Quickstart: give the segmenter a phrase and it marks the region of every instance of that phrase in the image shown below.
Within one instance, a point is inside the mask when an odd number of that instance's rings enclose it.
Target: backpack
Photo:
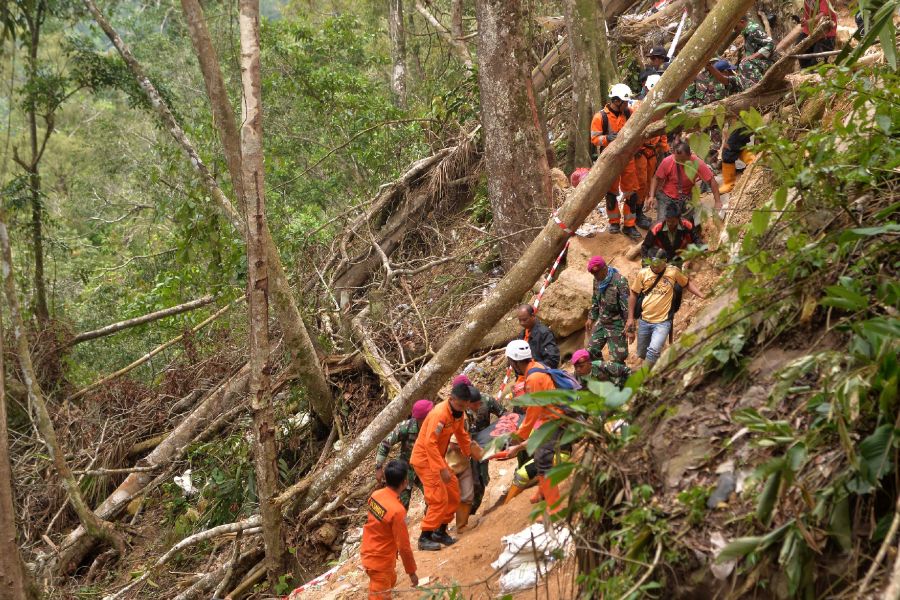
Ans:
[[[570,374],[560,369],[543,369],[538,367],[530,369],[525,376],[535,373],[542,373],[550,376],[552,379],[556,388],[562,390],[571,390],[576,391],[582,388],[581,384]]]
[[[673,296],[667,320],[673,320],[675,315],[681,307],[683,296],[683,287],[676,282],[673,282]],[[665,270],[663,273],[659,274],[653,284],[645,292],[641,292],[638,296],[635,308],[634,319],[640,319],[642,314],[642,304],[645,294],[649,294],[656,286],[665,274]]]

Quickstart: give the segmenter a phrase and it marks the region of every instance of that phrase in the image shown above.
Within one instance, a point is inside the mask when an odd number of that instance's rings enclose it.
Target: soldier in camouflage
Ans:
[[[622,389],[631,373],[630,368],[623,363],[602,360],[592,361],[587,350],[581,349],[572,354],[572,359],[575,375],[582,386],[586,386],[589,378],[601,381],[608,381]]]
[[[692,108],[697,108],[723,99],[731,95],[739,93],[752,86],[751,82],[733,65],[726,60],[714,58],[707,65],[705,69],[686,90],[683,99],[683,103]],[[710,138],[710,148],[705,160],[712,168],[717,168],[719,163],[719,154],[723,139],[721,130],[717,125],[713,125],[706,130]]]
[[[507,414],[508,410],[492,396],[484,396],[472,385],[473,399],[469,406],[475,410],[466,410],[466,417],[470,434],[474,438],[476,433],[488,427],[491,422],[491,414],[499,418]],[[486,488],[490,480],[488,461],[476,461],[472,458],[472,466],[475,477],[475,491],[470,514],[475,514],[483,499]]]
[[[759,82],[774,60],[774,42],[760,24],[750,20],[749,15],[744,15],[735,27],[735,32],[741,34],[744,40],[743,56],[739,67],[742,75],[754,83]]]
[[[427,415],[433,407],[433,402],[423,399],[416,402],[413,407],[412,417],[398,424],[386,438],[380,443],[376,455],[376,479],[381,485],[384,481],[384,466],[393,447],[399,444],[400,450],[397,458],[408,464],[422,423]],[[422,484],[411,466],[408,470],[408,486],[400,493],[399,498],[404,507],[408,510],[413,488],[417,487],[422,490]]]
[[[608,266],[601,256],[593,256],[588,263],[587,270],[593,275],[595,282],[591,308],[585,327],[586,331],[586,344],[593,360],[601,360],[603,347],[607,345],[610,357],[613,362],[624,364],[628,354],[628,347],[624,327],[628,311],[629,290],[627,280],[614,268]]]

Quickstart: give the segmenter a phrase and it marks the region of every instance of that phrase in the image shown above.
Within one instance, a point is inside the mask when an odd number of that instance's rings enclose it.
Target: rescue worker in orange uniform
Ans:
[[[483,453],[480,447],[472,442],[465,419],[465,411],[473,403],[472,386],[461,384],[453,385],[449,399],[436,405],[424,420],[412,452],[411,463],[423,485],[427,511],[422,523],[418,546],[419,550],[440,550],[442,545],[451,545],[457,541],[447,533],[447,526],[453,521],[460,504],[460,490],[458,481],[445,459],[451,436],[455,434],[461,453],[466,457],[472,457],[480,461]]]
[[[648,196],[651,184],[656,172],[659,152],[666,154],[670,152],[667,136],[663,134],[646,140],[636,154],[634,159],[636,175],[638,182],[638,195],[636,225],[640,228],[647,230],[654,224],[644,213],[645,200]],[[645,93],[649,93],[662,77],[657,74],[648,76],[645,83]]]
[[[386,600],[392,597],[391,589],[396,585],[396,563],[398,552],[413,586],[418,586],[417,570],[406,524],[406,510],[400,501],[399,496],[408,484],[408,465],[402,460],[391,460],[384,469],[384,479],[387,486],[374,491],[367,500],[368,518],[363,530],[361,546],[361,563],[370,579],[368,600]]]
[[[534,463],[537,468],[537,474],[539,493],[532,498],[532,502],[538,502],[541,495],[546,502],[549,514],[553,515],[562,509],[558,486],[551,483],[546,474],[552,469],[555,455],[560,449],[559,441],[565,429],[559,426],[534,452]],[[538,372],[547,368],[543,365],[533,360],[529,346],[521,340],[514,340],[506,347],[506,356],[510,367],[519,375],[525,377],[525,390],[528,394],[556,389],[552,377],[546,373]],[[528,406],[523,420],[513,438],[522,441],[508,449],[508,457],[516,455],[525,449],[529,437],[533,431],[548,421],[561,418],[562,414],[559,409],[551,405],[543,406]]]
[[[643,236],[635,228],[639,186],[634,161],[630,159],[620,174],[606,194],[606,205],[610,233],[622,233],[637,240]],[[631,114],[628,104],[632,97],[631,89],[626,85],[621,83],[612,86],[606,106],[593,117],[591,125],[591,142],[596,146],[599,154],[613,141],[624,126]],[[617,196],[620,192],[624,194],[623,215],[619,211]],[[624,217],[624,229],[619,226]]]

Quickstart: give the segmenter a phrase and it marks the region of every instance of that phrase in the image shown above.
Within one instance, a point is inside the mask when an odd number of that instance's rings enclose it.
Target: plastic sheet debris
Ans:
[[[339,565],[332,568],[298,588],[292,591],[287,600],[292,600],[299,599],[303,593],[322,586],[326,584],[329,579],[338,571]]]
[[[546,531],[543,523],[537,523],[517,533],[500,538],[503,549],[499,557],[491,566],[501,572],[500,584],[501,592],[508,593],[534,587],[542,576],[548,573],[558,559],[571,553],[573,546],[569,529],[563,525],[553,525]]]
[[[180,487],[186,496],[190,497],[198,493],[199,490],[192,484],[192,469],[187,469],[182,475],[174,477],[174,483]]]

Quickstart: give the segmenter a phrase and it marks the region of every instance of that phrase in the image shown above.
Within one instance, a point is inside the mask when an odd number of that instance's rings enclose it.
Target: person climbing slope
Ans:
[[[650,188],[650,195],[647,200],[648,207],[657,206],[657,221],[662,223],[668,213],[668,207],[673,205],[678,208],[680,215],[692,223],[696,232],[696,236],[699,237],[699,224],[694,217],[694,210],[691,204],[693,197],[693,190],[698,180],[706,182],[711,188],[716,211],[723,209],[720,189],[709,166],[692,152],[689,144],[683,140],[674,145],[675,153],[667,157],[660,162]],[[689,174],[688,164],[693,175]]]
[[[667,261],[679,267],[682,263],[681,253],[691,244],[700,245],[700,241],[691,222],[681,217],[680,208],[675,204],[668,204],[666,208],[665,220],[654,225],[648,232],[642,245],[641,251],[644,258],[649,258],[650,252],[656,248],[660,248],[665,251]]]
[[[557,368],[559,364],[560,354],[556,339],[551,330],[541,321],[536,316],[534,306],[530,304],[523,304],[518,307],[517,318],[520,325],[523,329],[518,338],[527,341],[535,359],[551,368]]]
[[[622,233],[636,239],[641,237],[636,228],[636,222],[639,186],[633,159],[628,161],[623,169],[606,194],[606,205],[609,222],[609,233]],[[631,114],[628,104],[632,97],[632,92],[626,84],[618,83],[610,89],[609,100],[605,107],[594,115],[591,125],[591,142],[596,146],[599,153],[615,140],[618,133],[622,130]],[[618,198],[620,191],[624,196],[623,213],[619,213]],[[624,230],[619,226],[624,218]]]
[[[544,365],[533,360],[528,345],[520,340],[514,340],[507,345],[505,353],[510,367],[519,375],[525,377],[525,390],[527,394],[557,389],[553,379]],[[549,514],[553,515],[562,509],[558,486],[552,483],[546,476],[553,466],[555,456],[561,449],[559,442],[564,432],[564,427],[558,427],[535,451],[533,457],[537,468],[538,488],[546,503]],[[560,409],[551,405],[544,406],[528,406],[523,420],[518,430],[512,435],[512,439],[521,441],[508,449],[508,456],[512,457],[523,451],[532,432],[542,424],[561,417],[562,413]]]
[[[666,155],[670,152],[666,133],[646,140],[635,155],[634,160],[636,174],[638,182],[638,195],[636,215],[636,226],[647,230],[652,224],[651,220],[644,213],[646,199],[649,194],[649,189],[657,168],[659,154]],[[660,75],[653,74],[648,77],[644,86],[645,93],[649,93],[660,79]],[[640,103],[636,103],[636,108]]]
[[[377,451],[375,464],[376,470],[376,479],[379,484],[384,484],[384,465],[393,447],[399,444],[400,448],[398,458],[409,464],[412,450],[424,419],[434,406],[433,401],[422,399],[415,402],[412,409],[411,418],[399,423],[385,439],[380,443]],[[422,485],[414,469],[408,468],[408,484],[400,494],[400,501],[408,511],[413,487],[418,487],[421,491]]]
[[[655,365],[672,330],[675,304],[676,284],[681,286],[700,298],[706,298],[678,267],[668,265],[665,250],[657,248],[650,251],[650,266],[642,269],[637,273],[630,287],[629,317],[625,327],[630,342],[635,338],[635,319],[638,319],[637,342],[637,354],[643,361],[643,366],[649,370]]]
[[[408,466],[406,462],[399,460],[391,460],[384,469],[384,479],[386,486],[373,492],[367,501],[367,521],[363,528],[360,551],[361,563],[369,578],[369,600],[385,600],[392,597],[391,589],[396,585],[396,563],[398,552],[413,586],[418,586],[417,567],[410,543],[406,520],[406,510],[400,501],[399,496],[407,486]]]
[[[480,461],[482,455],[481,448],[472,442],[466,427],[465,412],[472,398],[471,385],[457,384],[452,389],[449,399],[439,403],[425,418],[411,455],[411,463],[423,484],[425,498],[428,509],[422,522],[418,546],[419,550],[440,550],[440,545],[450,545],[457,541],[447,534],[447,526],[455,518],[460,502],[459,482],[451,470],[445,458],[451,436],[455,435],[459,442],[460,450],[464,456],[473,456]]]
[[[583,387],[586,387],[589,378],[595,379],[599,381],[609,381],[621,389],[631,374],[630,368],[622,362],[598,360],[592,361],[587,349],[579,349],[574,352],[571,359],[576,377]]]
[[[627,280],[613,267],[609,267],[601,256],[593,256],[588,260],[587,269],[594,278],[594,286],[589,317],[585,324],[585,344],[589,349],[591,360],[601,360],[603,348],[607,346],[611,361],[624,364],[628,355],[628,346],[625,334],[625,325],[628,315],[628,306],[629,290]]]
[[[733,29],[735,33],[740,33],[744,39],[743,56],[739,66],[741,74],[755,83],[760,81],[767,70],[772,66],[774,59],[775,46],[773,40],[765,31],[761,25],[750,19],[749,15],[743,15]]]

